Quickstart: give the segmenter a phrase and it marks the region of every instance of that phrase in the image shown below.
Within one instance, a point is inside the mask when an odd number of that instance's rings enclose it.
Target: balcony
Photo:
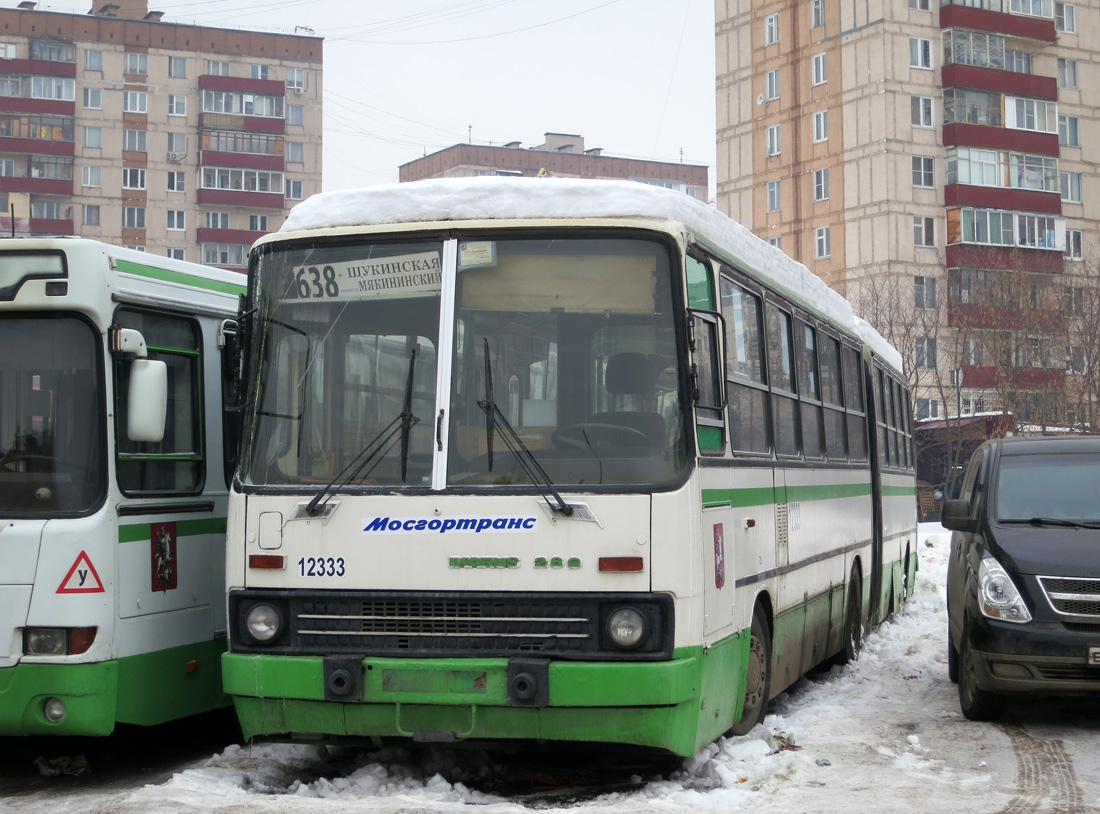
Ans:
[[[285,204],[283,192],[256,192],[240,190],[200,188],[197,192],[197,203],[206,205],[235,206],[270,209],[283,209]]]
[[[941,70],[941,80],[943,87],[963,87],[1054,101],[1059,97],[1056,77],[1033,74],[1020,73],[1001,69],[954,63],[943,66]]]
[[[1026,189],[970,185],[966,184],[949,184],[944,187],[945,207],[965,207],[1000,210],[1008,210],[1033,213],[1061,215],[1061,200],[1060,193]]]
[[[1053,20],[1036,17],[1012,14],[1004,12],[959,5],[945,5],[940,7],[939,16],[941,29],[962,28],[997,33],[1012,37],[1039,40],[1053,43],[1056,38],[1056,30]]]
[[[969,243],[954,243],[946,246],[946,264],[948,268],[963,268],[997,270],[1007,270],[1026,269],[1032,272],[1054,274],[1063,272],[1065,263],[1062,252],[1057,250],[1009,246],[999,246]]]
[[[1059,155],[1058,134],[984,125],[955,122],[943,126],[942,136],[944,147],[959,146],[970,146],[994,150],[1018,152],[1055,156]]]

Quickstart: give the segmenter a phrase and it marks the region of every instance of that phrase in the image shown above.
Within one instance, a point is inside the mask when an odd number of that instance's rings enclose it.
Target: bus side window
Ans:
[[[145,311],[123,308],[116,311],[115,322],[124,327],[138,329],[146,340],[149,358],[165,362],[168,369],[168,406],[164,438],[159,442],[138,442],[126,438],[128,381],[132,358],[127,355],[115,356],[115,409],[118,444],[117,455],[117,475],[120,488],[125,494],[196,494],[202,491],[205,478],[201,374],[202,364],[198,326],[190,319]]]
[[[768,394],[764,381],[763,344],[760,298],[723,276],[720,281],[721,310],[726,330],[726,361],[728,429],[731,446],[735,452],[769,454],[772,448],[767,412]]]

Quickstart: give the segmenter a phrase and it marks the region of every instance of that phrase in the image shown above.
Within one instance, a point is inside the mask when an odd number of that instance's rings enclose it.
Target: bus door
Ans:
[[[168,404],[163,438],[158,442],[134,441],[127,437],[128,411],[126,394],[132,356],[119,354],[114,360],[117,443],[116,476],[123,498],[119,503],[118,555],[119,617],[125,619],[199,608],[208,609],[201,622],[194,620],[178,633],[188,641],[210,636],[223,590],[224,544],[226,499],[220,456],[208,462],[206,433],[213,430],[218,445],[221,441],[216,419],[209,428],[204,418],[207,386],[203,369],[208,367],[220,377],[220,364],[216,358],[204,358],[204,331],[213,335],[214,326],[185,316],[122,306],[115,314],[116,324],[139,331],[145,339],[149,357],[167,364]],[[144,643],[151,649],[185,643],[161,640]],[[163,635],[148,628],[150,638]]]
[[[871,478],[872,524],[872,559],[869,577],[870,589],[870,604],[868,615],[872,622],[880,618],[880,605],[884,551],[882,488],[882,467],[886,453],[885,429],[883,425],[883,399],[881,374],[868,362],[866,368],[866,391],[870,473]]]

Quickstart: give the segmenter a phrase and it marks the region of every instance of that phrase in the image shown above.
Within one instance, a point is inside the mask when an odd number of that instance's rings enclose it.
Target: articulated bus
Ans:
[[[687,755],[725,732],[744,733],[763,720],[769,700],[823,660],[855,658],[864,632],[901,605],[917,563],[911,416],[899,355],[818,278],[720,213],[682,194],[633,182],[493,178],[437,180],[318,195],[296,207],[282,230],[252,247],[244,333],[247,404],[239,476],[231,489],[227,533],[228,647],[223,677],[246,736],[354,736],[427,742],[529,740],[635,744]]]
[[[77,238],[0,239],[0,735],[107,735],[120,723],[150,725],[228,705],[221,686],[220,657],[225,648],[224,543],[228,479],[235,467],[237,432],[223,432],[223,385],[234,383],[217,347],[234,332],[245,276]]]

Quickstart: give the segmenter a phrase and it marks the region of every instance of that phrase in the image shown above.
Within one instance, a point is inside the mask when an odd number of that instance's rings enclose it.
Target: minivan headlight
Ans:
[[[979,582],[979,606],[983,615],[989,618],[1017,623],[1026,623],[1031,621],[1032,617],[1011,578],[1002,566],[992,556],[981,559],[978,578]]]

